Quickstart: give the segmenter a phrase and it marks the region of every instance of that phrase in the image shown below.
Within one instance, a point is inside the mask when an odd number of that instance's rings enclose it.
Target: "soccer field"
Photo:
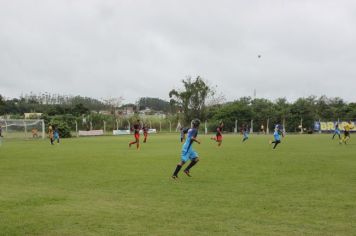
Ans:
[[[178,181],[169,179],[180,158],[181,145],[179,135],[160,134],[149,136],[148,143],[142,144],[142,148],[138,151],[133,147],[128,149],[128,142],[132,140],[132,136],[65,139],[58,145],[51,146],[48,140],[21,141],[17,140],[4,140],[0,149],[0,235],[189,235],[356,235],[356,138],[347,145],[340,145],[328,135],[292,135],[285,137],[275,151],[267,142],[272,136],[252,135],[246,143],[241,142],[242,136],[225,135],[222,147],[218,148],[209,136],[199,135],[202,145],[194,144],[194,149],[198,152],[201,159],[199,163],[191,169],[192,178],[186,177],[182,171]]]

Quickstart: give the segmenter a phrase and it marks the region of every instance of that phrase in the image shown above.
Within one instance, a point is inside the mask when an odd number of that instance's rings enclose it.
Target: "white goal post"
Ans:
[[[5,139],[10,138],[40,138],[44,139],[45,137],[45,124],[43,119],[0,119],[0,123],[2,134],[2,135]]]

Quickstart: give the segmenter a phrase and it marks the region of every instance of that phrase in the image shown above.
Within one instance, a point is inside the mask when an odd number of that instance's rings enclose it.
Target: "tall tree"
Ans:
[[[206,99],[210,96],[214,94],[213,90],[209,86],[206,81],[205,81],[199,76],[193,80],[190,76],[186,80],[182,80],[184,88],[181,90],[176,90],[174,89],[169,92],[169,97],[171,98],[170,102],[172,106],[178,108],[180,112],[184,113],[184,121],[189,124],[191,120],[195,118],[198,118],[202,120],[206,119]]]

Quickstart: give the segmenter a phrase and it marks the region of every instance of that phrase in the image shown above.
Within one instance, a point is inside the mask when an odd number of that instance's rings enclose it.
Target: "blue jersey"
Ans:
[[[248,130],[247,128],[243,130],[243,135],[244,137],[248,137],[248,133],[249,135]]]
[[[281,140],[280,139],[280,135],[278,130],[275,130],[273,136],[274,134],[274,139],[277,141]]]
[[[58,131],[54,131],[54,137],[55,139],[59,139],[59,132]]]
[[[183,153],[189,152],[192,148],[192,145],[194,141],[193,142],[192,138],[196,138],[198,134],[198,130],[194,128],[190,129],[189,129],[187,133],[187,137],[184,144],[183,143],[182,152]]]

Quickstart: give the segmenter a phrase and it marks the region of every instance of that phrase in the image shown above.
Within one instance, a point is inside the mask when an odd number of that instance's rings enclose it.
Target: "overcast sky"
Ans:
[[[217,91],[224,94],[227,100],[233,100],[243,96],[252,96],[255,88],[259,97],[273,99],[284,96],[291,101],[298,97],[313,95],[339,96],[348,101],[356,101],[356,0],[322,0],[318,1],[290,0],[280,1],[228,0],[114,0],[44,0],[40,1],[28,0],[0,0],[0,94],[6,97],[15,97],[31,92],[38,93],[45,92],[101,98],[123,96],[125,103],[134,102],[140,97],[157,97],[168,100],[168,93],[172,88],[181,88],[181,80],[189,76],[195,77],[199,75],[217,87]]]

